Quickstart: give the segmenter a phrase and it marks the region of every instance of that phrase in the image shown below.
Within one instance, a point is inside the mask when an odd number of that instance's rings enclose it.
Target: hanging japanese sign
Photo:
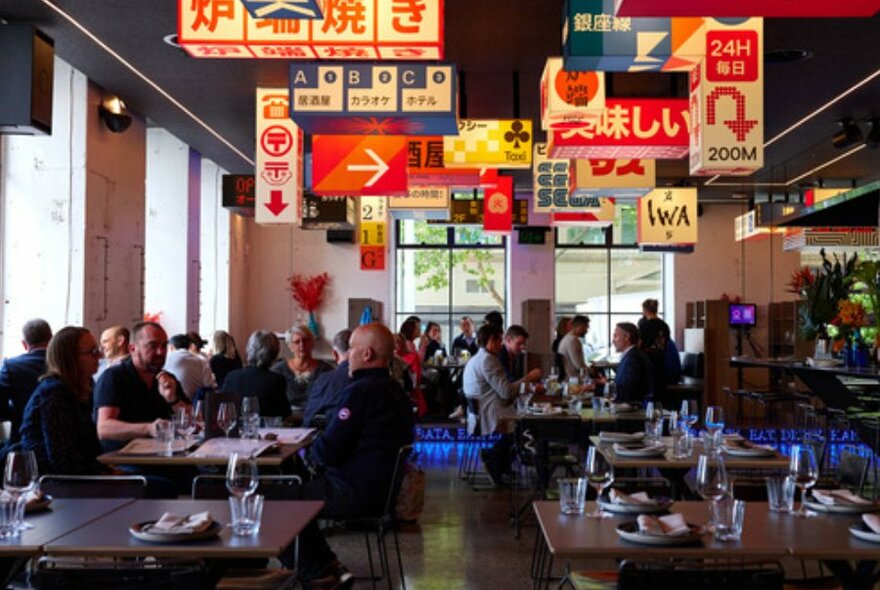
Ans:
[[[818,189],[812,188],[804,191],[804,206],[811,206],[848,191],[850,189],[844,188],[825,189],[821,188]]]
[[[639,198],[651,191],[656,185],[655,160],[625,159],[589,159],[587,160],[575,160],[570,176],[571,180],[571,193],[572,197],[625,198]]]
[[[753,209],[745,213],[734,218],[734,239],[738,242],[747,240],[763,238],[775,233],[784,233],[785,229],[781,228],[776,229],[769,227],[764,227],[758,224],[758,220],[757,211]]]
[[[360,205],[360,221],[358,231],[358,241],[360,249],[360,270],[385,270],[386,264],[386,255],[388,236],[388,212],[386,206],[386,199],[381,197],[363,197],[359,199]]]
[[[355,197],[341,196],[330,197],[326,196],[321,197],[307,193],[303,194],[302,219],[302,225],[303,229],[317,230],[354,229],[357,219],[357,205]]]
[[[444,162],[446,166],[457,168],[480,168],[485,167],[508,168],[530,168],[533,137],[531,119],[488,120],[474,119],[459,120],[458,136],[444,136]]]
[[[795,0],[768,2],[764,0],[738,0],[734,2],[726,0],[615,0],[615,13],[619,16],[644,17],[671,16],[692,16],[697,17],[710,14],[716,17],[740,17],[748,15],[766,17],[872,17],[880,10],[880,2],[876,0],[848,0],[844,2],[830,2],[826,0]]]
[[[388,208],[395,218],[431,219],[438,220],[448,220],[450,197],[449,188],[444,186],[431,187],[425,186],[410,186],[408,196],[393,196],[388,198]]]
[[[697,242],[697,188],[657,188],[638,201],[638,236],[637,240],[639,244],[693,244]]]
[[[313,193],[321,195],[407,195],[406,158],[407,137],[401,136],[315,135],[312,139],[312,173]]]
[[[580,124],[551,129],[548,133],[550,157],[574,159],[601,158],[674,159],[685,157],[688,153],[688,133],[690,118],[687,99],[610,99],[606,99],[606,109],[598,119]]]
[[[535,143],[533,158],[533,211],[541,213],[545,213],[555,211],[554,204],[559,202],[559,208],[567,207],[569,196],[569,187],[570,159],[550,159],[547,155],[547,143]]]
[[[605,107],[605,77],[604,72],[567,71],[563,69],[563,61],[561,57],[551,57],[547,59],[541,80],[541,128],[545,130],[562,123],[577,123],[593,119],[601,115]]]
[[[754,18],[729,27],[715,28],[706,32],[706,57],[690,74],[690,109],[693,123],[690,135],[690,174],[695,175],[748,175],[763,167],[763,74],[762,19]]]
[[[457,112],[456,67],[450,64],[341,64],[335,65],[295,62],[290,66],[290,84],[292,100],[291,118],[308,134],[351,134],[435,135],[457,133]]]
[[[624,72],[657,71],[688,71],[703,57],[703,28],[706,18],[633,18],[614,15],[614,0],[567,0],[563,9],[563,52],[565,69],[571,71],[620,71]]]
[[[302,195],[303,145],[301,130],[289,119],[287,89],[256,88],[256,125],[255,222],[260,223],[299,223]]]
[[[407,157],[407,170],[409,186],[474,186],[480,184],[480,170],[473,168],[447,168],[444,164],[444,141],[442,136],[428,136],[426,137],[412,137],[408,138]]]
[[[483,216],[483,231],[490,233],[510,233],[512,229],[513,189],[513,179],[509,176],[499,176],[496,188],[486,191],[483,203],[484,207]]]
[[[240,2],[232,0],[178,0],[178,43],[194,58],[242,58],[352,60],[393,60],[408,61],[437,60],[443,58],[443,0],[420,1],[408,0],[327,0],[323,20],[286,18],[253,18]],[[296,4],[294,0],[275,0],[271,7]]]
[[[255,19],[271,18],[276,19],[323,19],[324,8],[328,0],[240,0],[244,5],[250,16]]]

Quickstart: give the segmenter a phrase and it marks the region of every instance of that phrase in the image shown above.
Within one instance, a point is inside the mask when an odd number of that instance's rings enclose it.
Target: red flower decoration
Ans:
[[[324,273],[307,278],[299,274],[294,274],[288,277],[288,287],[294,300],[306,311],[311,313],[317,310],[322,304],[324,295],[325,288],[330,281],[330,277],[327,273]]]
[[[156,313],[144,312],[143,321],[150,322],[159,323],[163,313],[164,312],[160,311]]]

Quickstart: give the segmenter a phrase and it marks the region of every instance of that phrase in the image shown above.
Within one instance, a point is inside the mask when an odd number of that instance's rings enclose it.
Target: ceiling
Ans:
[[[765,141],[772,138],[871,75],[875,77],[765,148],[765,167],[751,177],[707,178],[688,178],[686,160],[658,162],[659,183],[700,185],[700,200],[733,199],[733,195],[762,196],[798,192],[803,186],[821,182],[828,187],[861,185],[880,178],[880,150],[863,149],[785,186],[767,187],[761,183],[786,183],[845,153],[830,143],[841,118],[853,118],[868,132],[868,120],[880,117],[880,16],[864,19],[766,19],[764,39],[765,52],[786,49],[804,49],[813,53],[810,59],[792,63],[765,63]],[[288,65],[285,61],[196,59],[162,41],[177,30],[177,0],[55,0],[53,4],[64,11],[173,97],[247,158],[254,158],[254,89],[258,86],[287,86]],[[546,57],[560,54],[561,0],[445,0],[446,60],[457,64],[464,77],[462,88],[467,117],[532,117],[539,129],[538,82]],[[56,53],[101,86],[123,98],[132,107],[232,173],[253,173],[252,165],[227,146],[47,5],[48,0],[0,0],[0,20],[32,23],[54,38]],[[617,96],[684,94],[683,75],[617,74],[611,84]],[[530,187],[527,173],[515,175],[518,188]]]

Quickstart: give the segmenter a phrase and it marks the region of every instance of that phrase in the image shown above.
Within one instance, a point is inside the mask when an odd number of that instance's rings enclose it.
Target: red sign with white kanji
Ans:
[[[385,246],[360,246],[360,270],[385,270],[386,266],[386,259]]]
[[[759,44],[758,32],[753,30],[739,30],[735,31],[707,31],[706,36],[706,79],[711,82],[753,82],[758,79],[760,72],[758,48]]]
[[[486,190],[483,204],[484,208],[483,225],[484,232],[508,233],[512,232],[513,198],[513,178],[509,176],[498,176],[496,187]]]
[[[320,195],[370,195],[383,196],[408,194],[407,173],[407,136],[372,136],[314,135],[312,141],[313,154],[312,169],[313,193]]]

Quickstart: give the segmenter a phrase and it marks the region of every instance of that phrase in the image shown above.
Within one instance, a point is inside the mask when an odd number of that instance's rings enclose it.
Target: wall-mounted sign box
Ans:
[[[254,175],[222,175],[222,206],[231,212],[246,217],[254,217],[255,213],[255,179]]]
[[[357,222],[357,210],[355,198],[345,196],[318,196],[304,192],[302,210],[302,228],[307,229],[318,229],[322,230],[337,229],[354,229]]]

